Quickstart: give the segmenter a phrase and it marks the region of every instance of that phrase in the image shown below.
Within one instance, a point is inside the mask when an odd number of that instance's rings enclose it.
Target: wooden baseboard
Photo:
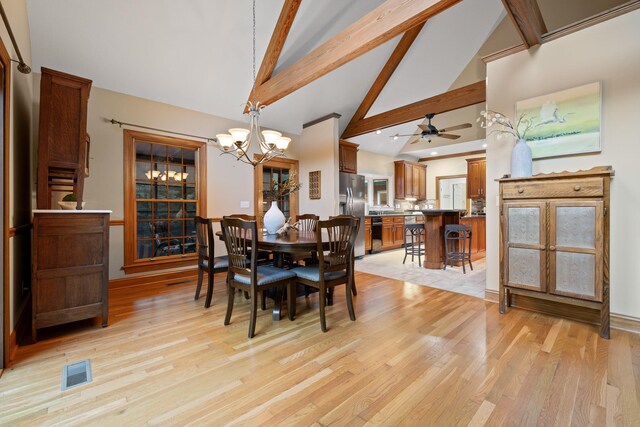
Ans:
[[[197,278],[197,268],[191,268],[182,270],[162,273],[143,275],[114,279],[109,281],[109,289],[112,289],[124,287],[144,285],[155,284],[166,284],[189,280],[193,280]]]
[[[17,341],[17,331],[15,328],[11,333],[9,337],[9,360],[5,362],[8,367],[14,359],[15,360],[16,353],[18,348]]]
[[[628,332],[640,334],[640,318],[632,316],[628,316],[619,314],[611,313],[611,328]],[[499,292],[494,290],[485,289],[485,295],[484,300],[494,303],[499,303]],[[516,308],[531,309],[528,307],[516,307]]]

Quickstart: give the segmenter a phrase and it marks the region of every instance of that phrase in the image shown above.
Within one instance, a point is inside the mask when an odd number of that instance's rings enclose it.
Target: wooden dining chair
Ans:
[[[319,307],[321,328],[323,332],[327,332],[325,312],[327,290],[345,283],[346,287],[347,304],[350,320],[355,321],[355,315],[352,294],[353,276],[351,271],[353,267],[352,259],[353,255],[353,249],[359,225],[359,219],[354,217],[339,217],[324,221],[318,221],[316,229],[317,248],[319,264],[315,266],[298,267],[290,270],[296,274],[298,283],[318,289],[319,293]],[[295,304],[289,306],[289,310],[295,316]],[[324,250],[324,244],[328,244],[328,250]],[[326,235],[326,241],[322,240]]]
[[[257,248],[257,237],[258,233],[256,221],[248,221],[238,218],[224,217],[222,221],[222,233],[228,253],[229,265],[229,274],[227,283],[228,289],[228,302],[224,325],[229,325],[231,318],[235,297],[235,288],[249,293],[251,307],[248,337],[252,338],[255,334],[257,311],[258,293],[274,288],[281,288],[280,296],[286,289],[289,307],[288,312],[289,319],[293,320],[294,308],[290,308],[295,300],[294,287],[296,275],[290,270],[281,269],[268,265],[258,265],[257,258],[257,251],[250,248]]]
[[[285,261],[292,266],[298,266],[300,261],[305,261],[305,265],[317,262],[317,258],[314,251],[312,252],[301,252],[289,254],[285,254]],[[296,217],[297,230],[304,231],[314,232],[319,218],[316,214],[303,214]]]
[[[355,297],[357,295],[357,291],[355,279],[355,252],[354,252],[351,259],[352,267],[351,271],[352,277],[352,288],[351,286],[352,293]],[[335,216],[330,216],[329,219],[340,218],[355,218],[359,220],[358,218],[350,215],[339,215]],[[332,306],[333,300],[333,290],[331,289],[328,296],[328,304]],[[357,237],[357,232],[356,235]]]
[[[298,230],[303,231],[315,231],[317,223],[319,220],[319,216],[312,214],[304,214],[296,216],[296,221]]]
[[[198,263],[198,274],[197,285],[194,298],[195,300],[199,299],[201,289],[203,280],[203,273],[206,272],[208,276],[207,292],[205,302],[205,308],[209,308],[211,304],[214,284],[214,273],[226,272],[228,268],[228,256],[223,256],[215,257],[214,252],[214,246],[213,223],[212,219],[204,218],[197,216],[194,219],[196,231],[196,236]]]

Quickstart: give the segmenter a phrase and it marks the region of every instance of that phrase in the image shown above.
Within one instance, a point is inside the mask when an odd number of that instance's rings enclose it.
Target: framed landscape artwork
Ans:
[[[601,148],[600,134],[601,128],[601,85],[600,81],[557,92],[516,102],[516,118],[526,113],[526,117],[534,121],[535,127],[528,132],[526,140],[532,151],[533,159],[537,159],[600,152]]]

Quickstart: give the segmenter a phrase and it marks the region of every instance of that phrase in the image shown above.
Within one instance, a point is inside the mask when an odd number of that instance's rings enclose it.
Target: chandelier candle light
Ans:
[[[238,128],[229,129],[229,134],[219,134],[215,136],[218,143],[218,147],[222,152],[222,154],[231,154],[238,160],[251,165],[254,167],[276,157],[283,157],[291,139],[274,130],[260,130],[259,120],[260,112],[265,106],[255,99],[256,95],[256,35],[256,1],[253,0],[253,86],[252,93],[254,100],[247,102],[246,109],[250,119],[250,129]],[[249,154],[249,150],[252,145],[256,141],[262,154],[256,159],[252,159]]]

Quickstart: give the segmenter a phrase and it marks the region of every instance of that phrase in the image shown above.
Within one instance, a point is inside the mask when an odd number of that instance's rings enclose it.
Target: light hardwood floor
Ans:
[[[480,299],[357,272],[356,322],[349,321],[343,289],[337,290],[334,307],[328,308],[328,333],[322,334],[319,326],[316,295],[298,299],[298,319],[272,322],[270,311],[259,312],[256,338],[246,339],[249,302],[238,296],[231,326],[222,326],[226,297],[221,275],[217,276],[213,307],[204,310],[203,299],[193,302],[194,284],[124,288],[111,291],[110,325],[107,329],[86,325],[65,336],[53,334],[34,345],[19,348],[17,362],[0,379],[0,425],[158,425],[420,425],[640,425],[640,336],[614,330],[610,341],[599,338],[595,327],[515,309],[501,317],[497,305]],[[94,382],[62,392],[60,386],[62,364],[91,358]]]

